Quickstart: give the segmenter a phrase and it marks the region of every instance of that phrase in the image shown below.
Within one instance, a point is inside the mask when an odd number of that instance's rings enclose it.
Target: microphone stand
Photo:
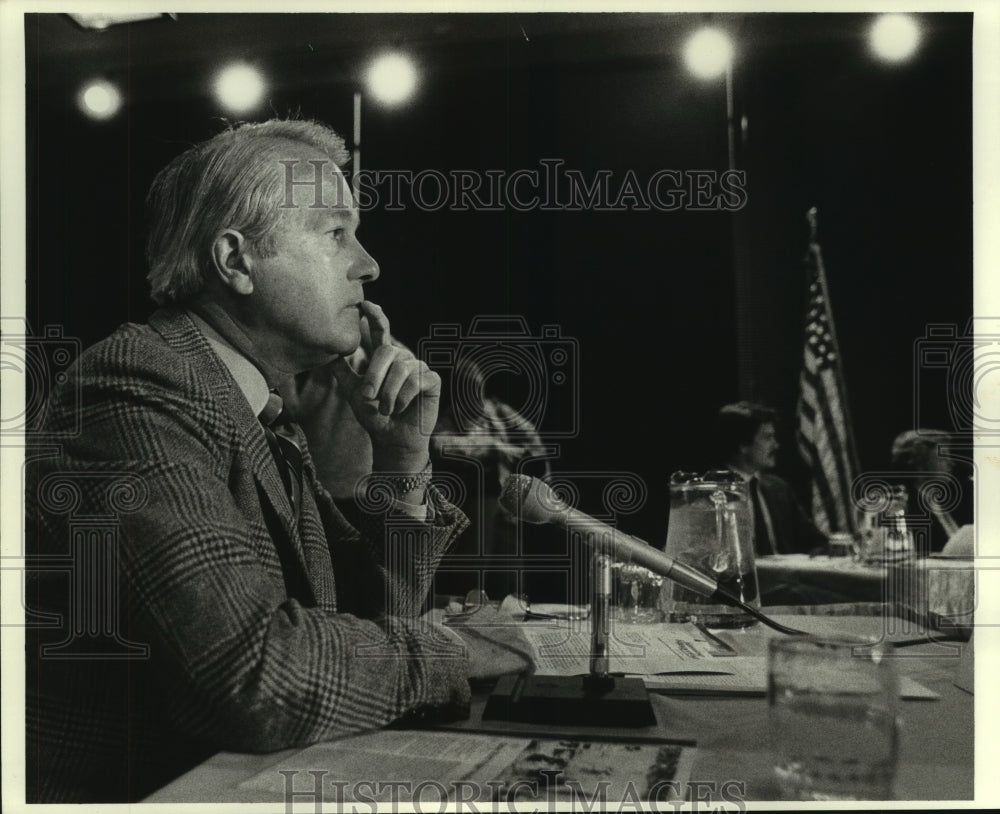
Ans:
[[[642,678],[613,677],[609,670],[609,650],[611,626],[612,576],[612,557],[602,549],[610,548],[603,536],[592,558],[590,673],[585,676],[543,676],[523,674],[501,677],[487,702],[482,720],[501,720],[581,726],[634,727],[655,726],[658,722]]]
[[[613,685],[614,681],[609,672],[609,659],[608,644],[610,636],[611,572],[611,559],[603,553],[594,553],[592,561],[592,583],[591,622],[592,626],[591,639],[590,673],[585,684],[598,691]]]

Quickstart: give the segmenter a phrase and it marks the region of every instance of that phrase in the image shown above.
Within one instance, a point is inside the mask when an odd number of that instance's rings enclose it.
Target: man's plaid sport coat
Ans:
[[[467,522],[460,512],[429,489],[433,518],[425,523],[386,512],[372,515],[362,534],[346,523],[317,479],[305,449],[302,512],[295,519],[261,427],[229,372],[184,311],[167,307],[154,314],[148,325],[126,325],[84,353],[49,399],[43,434],[26,456],[26,549],[34,567],[27,580],[27,797],[28,801],[135,801],[218,750],[266,752],[381,726],[422,705],[462,704],[468,700],[465,661],[448,638],[417,619],[438,560]]]

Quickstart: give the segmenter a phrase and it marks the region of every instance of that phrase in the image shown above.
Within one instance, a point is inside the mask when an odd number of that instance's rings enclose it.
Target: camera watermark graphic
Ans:
[[[904,440],[908,451],[916,450],[919,466],[937,483],[921,490],[917,497],[922,508],[934,517],[932,524],[943,518],[947,534],[947,552],[976,558],[967,564],[967,582],[974,582],[975,596],[982,587],[985,595],[990,593],[998,568],[990,563],[993,558],[978,545],[983,525],[967,513],[974,491],[978,493],[975,503],[978,513],[991,505],[992,495],[983,491],[983,484],[976,476],[979,465],[974,459],[978,451],[985,465],[997,459],[994,451],[1000,447],[1000,316],[974,316],[962,326],[956,323],[930,323],[914,344],[913,431]],[[927,566],[932,595],[929,600],[933,609],[947,597],[943,587],[955,582],[960,576],[947,574],[947,566],[957,567],[960,563],[929,560]],[[954,483],[941,484],[942,472],[959,474],[957,485],[966,507],[965,517],[960,506],[951,519],[948,506],[942,511],[935,504],[951,502]],[[968,600],[968,612],[955,622],[968,630],[988,623],[983,617],[974,623],[975,601]],[[947,424],[943,429],[927,429],[946,420],[937,417],[942,399],[946,408]],[[950,608],[949,621],[962,609]],[[965,465],[971,465],[970,473],[965,475]]]
[[[547,441],[577,437],[580,429],[580,376],[579,343],[575,338],[563,336],[559,325],[543,325],[538,335],[532,335],[525,317],[506,315],[483,315],[472,319],[467,333],[457,324],[436,324],[431,326],[430,336],[418,340],[417,356],[442,377],[451,395],[452,418],[458,435],[493,435],[500,432],[509,437],[520,438],[537,434]],[[491,410],[486,395],[492,380],[501,380],[501,391],[514,395],[506,410]]]
[[[27,440],[57,440],[76,436],[81,432],[80,413],[81,402],[79,388],[68,394],[68,402],[76,406],[67,413],[67,419],[57,426],[46,425],[46,408],[47,398],[54,388],[65,386],[69,380],[68,369],[80,354],[82,347],[80,339],[65,336],[61,326],[47,325],[41,335],[33,334],[24,318],[4,317],[0,320],[0,369],[3,375],[5,392],[0,413],[0,438],[18,437]],[[16,396],[23,393],[23,401]]]
[[[948,410],[954,432],[973,433],[978,437],[1000,435],[1000,318],[975,317],[969,321],[963,333],[956,324],[929,324],[925,336],[916,340],[914,364],[915,370],[914,427],[926,426],[921,413],[921,396],[925,393],[945,392],[947,399]]]
[[[549,438],[575,437],[579,430],[579,357],[577,340],[563,336],[558,326],[546,325],[534,336],[523,316],[476,316],[466,334],[458,324],[436,325],[418,342],[417,355],[444,379],[442,403],[431,442],[433,504],[453,504],[473,518],[473,528],[464,532],[463,542],[474,536],[474,549],[436,563],[432,573],[417,573],[432,545],[430,530],[424,523],[391,510],[400,496],[391,489],[395,479],[376,474],[360,481],[354,495],[364,517],[381,516],[385,562],[396,567],[414,585],[468,577],[468,587],[482,590],[489,576],[501,571],[512,573],[516,595],[523,570],[531,570],[534,577],[543,569],[549,578],[565,580],[587,570],[577,563],[579,556],[535,557],[521,544],[521,527],[497,507],[500,488],[510,474],[541,463],[547,473],[548,460],[558,456],[559,445],[548,443]],[[434,640],[433,630],[425,620],[412,620],[417,609],[386,587],[383,606],[388,617],[408,617]],[[383,642],[364,645],[355,652],[359,656],[381,658],[393,652],[392,631],[387,629]],[[448,642],[439,655],[454,656],[453,642]],[[490,626],[503,626],[503,621],[491,617]]]
[[[359,170],[352,179],[356,206],[362,210],[403,211],[410,209],[427,212],[449,211],[468,212],[534,211],[557,212],[731,212],[741,210],[748,201],[746,172],[741,170],[685,169],[662,168],[643,176],[631,169],[617,174],[607,168],[589,172],[569,167],[562,158],[541,158],[537,167],[514,169],[426,169],[417,171],[398,169]],[[346,188],[334,184],[332,200],[324,197],[323,175],[337,171],[329,160],[280,159],[284,189],[283,210],[305,205],[309,208],[346,207]],[[310,204],[303,203],[309,196],[300,194],[296,204],[296,189],[313,190]]]
[[[530,555],[531,551],[525,551],[510,514],[498,506],[499,492],[506,478],[514,474],[532,474],[528,470],[536,471],[543,470],[547,478],[550,462],[559,457],[560,445],[524,444],[505,433],[497,438],[478,433],[464,434],[443,432],[435,434],[431,441],[431,454],[436,480],[444,475],[462,485],[459,490],[442,490],[442,496],[455,505],[462,507],[471,523],[464,535],[471,537],[471,544],[452,551],[452,561],[468,561],[474,565],[484,557],[493,557],[501,560],[515,558],[522,554]]]

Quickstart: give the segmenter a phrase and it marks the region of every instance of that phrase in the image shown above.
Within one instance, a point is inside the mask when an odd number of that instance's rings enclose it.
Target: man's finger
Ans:
[[[373,399],[377,398],[389,369],[399,354],[398,350],[391,345],[385,345],[375,349],[371,357],[360,384],[360,391],[363,398],[368,399]]]
[[[395,399],[395,412],[400,413],[405,411],[413,400],[421,391],[420,376],[418,371],[407,379],[402,385]]]
[[[363,374],[363,371],[367,364],[368,358],[368,354],[364,348],[360,345],[354,352],[347,356],[343,357],[353,371],[359,375]],[[365,324],[364,319],[361,324]]]
[[[369,331],[370,348],[374,350],[381,346],[391,344],[390,326],[387,316],[381,307],[374,303],[366,300],[360,303],[361,313],[366,317],[367,327]]]
[[[411,376],[415,376],[415,360],[406,359],[397,357],[388,370],[379,390],[380,412],[384,415],[390,415],[401,411],[396,405],[397,397],[401,389]]]
[[[404,383],[397,396],[395,411],[400,413],[408,409],[411,403],[417,396],[428,397],[435,400],[439,397],[441,386],[440,376],[429,368],[425,363],[419,362],[416,370]]]
[[[366,357],[371,355],[373,348],[373,342],[368,318],[363,315],[360,319],[360,326],[361,340],[359,346],[359,350],[363,352]]]

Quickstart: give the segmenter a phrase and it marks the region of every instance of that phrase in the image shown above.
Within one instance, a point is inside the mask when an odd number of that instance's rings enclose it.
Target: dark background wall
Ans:
[[[913,61],[887,68],[868,56],[865,34],[872,15],[714,15],[736,38],[735,103],[749,124],[737,163],[748,172],[747,205],[741,212],[479,212],[365,211],[360,237],[383,269],[368,295],[386,307],[398,336],[415,347],[435,322],[468,325],[477,314],[523,314],[535,334],[546,324],[579,341],[580,423],[578,437],[562,440],[557,469],[636,472],[645,482],[651,498],[625,526],[657,542],[666,528],[665,486],[670,471],[710,466],[709,426],[719,404],[746,396],[772,403],[784,416],[782,471],[799,478],[791,433],[803,329],[805,210],[816,205],[862,467],[883,468],[895,433],[912,426],[917,402],[922,424],[950,427],[947,391],[914,392],[914,344],[931,322],[965,324],[972,314],[971,14],[919,14],[925,39]],[[92,32],[79,29],[63,15],[29,15],[26,27],[28,172],[27,315],[35,331],[54,323],[89,345],[126,320],[143,321],[151,311],[144,277],[142,200],[155,171],[184,148],[215,133],[222,115],[209,89],[213,73],[236,57],[254,62],[271,80],[267,106],[251,119],[292,113],[323,120],[350,137],[351,101],[366,62],[382,46],[402,47],[417,59],[423,78],[411,103],[390,111],[365,102],[362,165],[369,170],[539,170],[539,159],[558,158],[587,177],[604,168],[619,183],[629,169],[643,180],[659,169],[724,170],[728,165],[724,83],[692,79],[680,63],[681,43],[706,15],[190,15]],[[75,96],[85,78],[115,79],[127,93],[124,111],[108,123],[91,122],[76,109]],[[541,431],[564,429],[567,406],[554,398]],[[736,303],[735,260],[749,273],[750,292]],[[738,343],[737,308],[747,321],[747,341]],[[740,218],[740,240],[734,242],[734,218]]]

